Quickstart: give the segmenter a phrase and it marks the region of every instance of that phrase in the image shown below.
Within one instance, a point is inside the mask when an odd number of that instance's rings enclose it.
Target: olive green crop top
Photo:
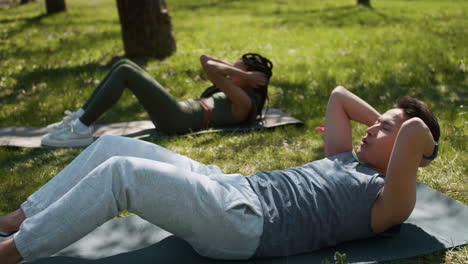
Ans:
[[[232,112],[232,103],[230,99],[222,92],[217,92],[212,95],[208,97],[204,98],[206,103],[212,108],[214,122],[216,126],[231,125],[242,123],[249,123],[255,121],[257,114],[257,108],[260,102],[260,96],[256,94],[250,90],[246,90],[247,94],[248,94],[252,101],[252,107],[250,112],[246,120],[242,122],[240,122],[233,117]]]

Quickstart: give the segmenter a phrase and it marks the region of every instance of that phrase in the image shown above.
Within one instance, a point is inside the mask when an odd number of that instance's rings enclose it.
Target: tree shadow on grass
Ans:
[[[315,9],[291,10],[278,10],[268,13],[260,14],[266,16],[274,16],[283,18],[283,24],[302,24],[310,27],[320,25],[331,27],[344,27],[353,26],[357,24],[365,26],[376,26],[384,24],[396,24],[405,22],[403,18],[387,14],[381,11],[375,9],[371,9],[357,5],[345,5],[343,6],[331,7]]]
[[[67,21],[63,23],[57,24],[44,24],[42,20],[56,16],[64,15],[60,13],[50,14],[43,13],[38,15],[19,17],[21,18],[10,18],[0,19],[0,25],[15,22],[19,22],[18,25],[13,26],[11,30],[6,30],[4,34],[5,39],[13,38],[17,35],[20,34],[26,30],[34,27],[38,27],[42,30],[46,28],[52,28],[56,32],[62,31],[56,28],[73,28],[74,26],[78,26],[82,27],[88,25],[114,24],[116,21],[95,18],[91,21],[80,21],[78,22],[72,21],[69,12],[67,15]]]
[[[381,83],[370,85],[358,85],[353,87],[353,91],[361,97],[367,100],[371,105],[375,105],[381,111],[385,111],[385,107],[390,108],[401,97],[407,95],[414,97],[425,102],[436,114],[439,112],[444,115],[445,118],[453,121],[457,119],[457,114],[460,110],[460,105],[466,104],[467,92],[467,87],[462,84],[458,84],[448,85],[451,89],[444,90],[440,88],[441,84],[436,83],[432,83],[428,85],[416,85],[412,86],[408,85],[403,85],[395,82],[395,78],[392,76],[387,76]]]
[[[104,65],[97,63],[90,63],[76,66],[53,68],[38,68],[29,72],[22,72],[13,77],[19,81],[13,91],[0,97],[0,104],[2,108],[15,107],[18,102],[26,100],[28,102],[24,107],[20,107],[10,115],[4,118],[0,118],[0,123],[13,120],[23,120],[27,114],[29,119],[40,120],[41,116],[31,117],[31,116],[47,114],[41,109],[41,105],[48,96],[57,98],[57,104],[64,100],[69,101],[78,100],[79,96],[83,92],[77,87],[84,86],[98,86],[93,83],[85,83],[90,81],[86,80],[100,72],[104,75],[110,71],[112,64],[125,57],[121,56],[117,56],[112,58]],[[150,58],[139,57],[141,58],[132,58],[143,67],[148,62]],[[134,105],[129,109],[123,109],[120,113],[124,114],[129,112],[132,113],[138,106]],[[63,84],[71,81],[77,85],[72,87],[67,87]],[[36,88],[39,83],[47,84],[41,88]],[[84,104],[85,100],[77,102],[75,104]],[[36,126],[41,124],[36,123],[34,124],[26,124]],[[62,106],[65,109],[70,106]],[[72,96],[77,95],[78,99]],[[63,113],[57,113],[59,116]]]
[[[9,18],[4,18],[0,19],[0,24],[4,23],[8,23],[20,21],[23,21],[29,24],[34,24],[39,23],[42,19],[43,18],[47,16],[46,14],[41,14],[37,15],[29,17],[24,17],[11,19]]]
[[[88,49],[94,46],[98,43],[104,44],[110,41],[117,40],[120,36],[120,32],[116,31],[94,32],[83,32],[79,31],[72,37],[62,37],[61,33],[67,33],[63,31],[58,31],[58,34],[54,33],[51,34],[57,39],[58,43],[57,45],[52,45],[49,47],[45,47],[39,48],[27,46],[17,47],[9,50],[9,53],[17,57],[21,57],[27,60],[38,57],[51,56],[58,58],[61,54],[64,61],[68,60],[68,56],[73,53],[74,50]],[[71,53],[67,50],[73,51]]]
[[[179,10],[189,10],[194,11],[200,9],[207,9],[217,7],[222,7],[227,8],[225,7],[230,7],[232,3],[244,1],[245,0],[224,0],[220,1],[214,1],[204,2],[200,1],[197,3],[192,3],[188,4],[186,3],[178,5],[176,5],[173,7]]]
[[[2,203],[1,211],[8,212],[18,208],[19,205],[32,193],[48,181],[48,177],[44,177],[38,169],[45,165],[50,166],[60,166],[68,163],[77,155],[80,150],[76,149],[68,151],[45,149],[33,149],[2,146],[0,152],[0,180],[0,199]],[[12,172],[20,176],[13,181],[8,179]]]
[[[343,85],[354,93],[368,102],[382,113],[393,107],[397,99],[405,95],[409,95],[426,102],[438,118],[439,122],[460,120],[461,106],[467,105],[468,87],[463,83],[464,73],[457,69],[455,65],[448,65],[447,73],[443,83],[438,82],[430,72],[423,73],[408,80],[401,80],[399,73],[390,71],[383,73],[379,82],[368,84],[360,82],[359,75],[349,77],[349,85],[340,83],[332,76],[327,75],[326,71],[315,72],[313,78],[314,83],[308,83],[307,81],[291,82],[287,80],[272,80],[272,88],[270,96],[273,106],[281,109],[304,121],[308,124],[317,125],[323,122],[329,96],[332,89],[339,85]],[[463,138],[460,134],[456,133],[444,136],[455,142],[462,142]],[[293,69],[293,71],[306,72],[301,66]],[[457,148],[462,149],[465,144],[455,144]]]
[[[46,67],[42,68],[42,67],[29,72],[21,72],[13,76],[18,82],[17,89],[21,89],[23,93],[25,92],[29,92],[33,85],[33,84],[38,83],[44,82],[48,83],[50,82],[55,83],[53,82],[61,83],[65,79],[78,76],[83,73],[90,73],[98,71],[103,71],[106,66],[103,66],[97,63],[91,63],[83,65],[69,67],[49,68]],[[0,97],[0,104],[10,104],[14,103],[19,98],[16,98],[17,93],[14,93],[6,95]]]
[[[323,89],[319,89],[310,86],[310,84],[305,81],[297,82],[295,83],[283,80],[275,80],[272,84],[279,89],[280,92],[273,94],[272,102],[274,106],[293,115],[294,116],[302,120],[306,120],[324,114],[324,107],[326,107],[330,92],[337,84],[332,80],[327,84],[322,85]]]
[[[22,24],[14,29],[15,30],[7,31],[6,39],[7,38],[11,38],[29,28],[34,25],[42,24],[42,20],[48,15],[44,14],[40,14],[35,16],[10,19],[0,19],[0,24],[2,24],[20,21]]]

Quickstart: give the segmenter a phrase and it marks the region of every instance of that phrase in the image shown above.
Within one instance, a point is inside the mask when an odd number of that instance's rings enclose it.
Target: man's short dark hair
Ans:
[[[410,118],[417,117],[421,119],[427,125],[430,130],[435,141],[438,142],[440,137],[440,129],[438,121],[435,116],[425,103],[419,100],[409,96],[404,96],[399,99],[395,105],[395,107],[403,110],[406,115]]]

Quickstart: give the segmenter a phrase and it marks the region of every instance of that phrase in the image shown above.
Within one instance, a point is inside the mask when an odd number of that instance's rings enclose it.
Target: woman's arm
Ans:
[[[400,224],[408,218],[414,207],[416,199],[416,179],[417,171],[423,155],[430,156],[434,150],[434,141],[431,132],[425,123],[419,118],[414,117],[408,120],[403,123],[397,136],[392,152],[386,174],[385,184],[372,208],[372,218],[371,224],[374,232],[381,232],[396,224]]]
[[[226,61],[208,54],[202,54],[200,57],[200,62],[202,65],[202,66],[209,60],[214,61],[228,65],[233,66],[232,64]]]
[[[232,102],[232,112],[234,119],[241,121],[245,120],[250,112],[252,105],[251,99],[245,91],[234,83],[231,76],[236,76],[247,79],[249,75],[248,73],[242,70],[231,65],[226,64],[215,60],[207,60],[201,59],[203,68],[205,71],[210,81],[220,89]]]
[[[338,86],[332,92],[330,96],[327,108],[325,120],[325,155],[328,157],[339,153],[351,151],[353,150],[352,141],[352,131],[350,121],[352,120],[370,126],[377,120],[380,115],[375,109],[363,100],[346,89],[344,87]]]
[[[236,67],[232,64],[228,63],[228,62],[213,56],[204,54],[200,56],[200,61],[203,68],[205,69],[209,61],[211,63],[215,62],[226,65],[228,67],[219,67],[218,70],[223,74],[229,76],[235,76],[244,79],[251,88],[257,88],[268,84],[268,79],[265,74],[261,72],[251,71],[245,71]]]

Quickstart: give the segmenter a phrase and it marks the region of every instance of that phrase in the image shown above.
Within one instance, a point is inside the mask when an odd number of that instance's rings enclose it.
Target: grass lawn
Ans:
[[[323,156],[322,136],[313,129],[322,123],[329,93],[337,85],[344,86],[366,99],[382,113],[400,96],[409,94],[427,102],[439,118],[442,133],[439,156],[429,168],[420,169],[418,181],[468,205],[467,155],[468,41],[468,1],[433,0],[429,1],[407,1],[399,0],[373,1],[374,10],[354,5],[356,0],[326,0],[320,1],[286,0],[227,1],[217,0],[169,0],[168,4],[177,42],[177,52],[165,61],[149,60],[139,64],[180,99],[195,98],[209,85],[203,78],[198,59],[203,52],[233,61],[245,52],[258,52],[271,59],[275,65],[269,92],[269,105],[283,110],[306,122],[303,128],[288,127],[274,130],[239,134],[217,134],[151,141],[205,163],[215,163],[228,172],[254,173],[259,170],[269,170],[301,165]],[[77,110],[108,71],[115,59],[124,56],[115,1],[109,0],[67,0],[68,12],[45,17],[44,0],[0,11],[0,126],[43,126],[61,119],[64,109]],[[0,215],[16,209],[24,199],[56,174],[79,153],[82,149],[60,149],[52,150],[0,147]],[[104,116],[99,122],[149,119],[131,93],[126,92],[119,104]],[[468,249],[468,246],[396,263],[468,263]],[[363,125],[355,125],[356,141],[364,132]]]

